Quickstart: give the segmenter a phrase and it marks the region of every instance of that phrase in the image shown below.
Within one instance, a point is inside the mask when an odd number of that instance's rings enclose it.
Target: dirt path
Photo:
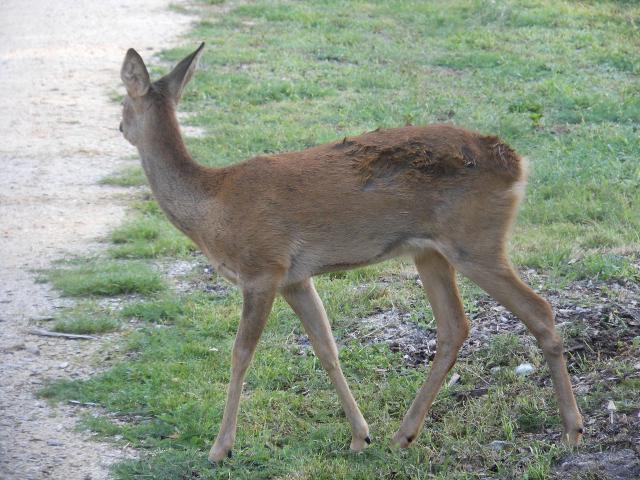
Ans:
[[[88,442],[89,435],[73,431],[77,420],[73,406],[50,407],[33,395],[50,378],[76,378],[91,374],[96,352],[104,345],[100,342],[78,342],[37,337],[27,334],[36,318],[49,315],[64,303],[47,285],[35,284],[33,270],[46,267],[65,254],[82,254],[97,247],[97,240],[122,220],[124,208],[119,189],[98,186],[95,182],[123,164],[123,159],[136,153],[117,132],[120,110],[107,98],[110,91],[120,88],[119,69],[125,50],[132,45],[141,49],[146,59],[156,50],[167,46],[186,30],[192,18],[169,11],[167,0],[144,0],[133,2],[106,0],[62,1],[58,2],[6,0],[0,3],[0,129],[3,133],[0,145],[0,479],[106,479],[108,464],[134,453],[105,444]]]

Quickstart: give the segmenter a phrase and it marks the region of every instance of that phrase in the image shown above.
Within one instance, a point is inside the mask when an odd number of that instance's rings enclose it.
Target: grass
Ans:
[[[120,323],[115,319],[108,316],[104,316],[102,317],[92,318],[88,317],[59,320],[55,322],[53,330],[57,332],[81,334],[87,334],[106,333],[115,331],[120,328]]]
[[[97,302],[90,300],[85,300],[64,309],[56,315],[52,330],[58,332],[80,334],[98,334],[112,332],[119,330],[121,326],[121,320],[113,315],[111,310],[101,307]]]
[[[164,323],[172,320],[185,312],[184,300],[173,296],[163,296],[163,297],[130,303],[123,308],[121,312],[122,316],[128,318],[135,318],[152,323]]]
[[[227,165],[255,155],[303,148],[375,128],[446,121],[501,136],[531,161],[532,170],[527,195],[515,228],[511,254],[516,264],[541,272],[541,288],[582,280],[613,286],[638,281],[637,259],[640,245],[640,113],[639,8],[634,2],[484,0],[424,1],[343,1],[294,2],[262,0],[236,5],[222,15],[203,8],[190,45],[164,52],[164,59],[175,62],[203,40],[207,43],[200,69],[185,92],[181,108],[190,113],[189,122],[208,133],[187,143],[198,161],[213,166]],[[141,298],[125,299],[123,310],[109,314],[114,322],[136,317],[143,325],[125,336],[121,361],[104,373],[86,380],[53,382],[41,394],[52,399],[100,403],[110,415],[85,418],[86,427],[107,438],[117,438],[149,453],[115,466],[115,478],[246,478],[317,479],[354,478],[468,479],[481,477],[547,479],[555,462],[568,453],[548,431],[559,432],[559,419],[547,369],[538,351],[520,334],[497,335],[455,366],[461,380],[439,394],[416,446],[406,451],[389,451],[387,444],[425,376],[426,369],[405,367],[401,355],[385,346],[356,339],[358,318],[394,308],[415,314],[411,319],[426,328],[434,328],[431,311],[406,262],[400,261],[319,277],[316,282],[339,342],[342,367],[372,431],[373,445],[360,455],[348,453],[349,429],[333,389],[314,355],[300,347],[300,323],[283,301],[278,299],[246,380],[234,457],[211,469],[205,455],[221,420],[230,365],[230,352],[241,309],[238,290],[183,295],[170,290],[150,261],[189,258],[194,248],[170,226],[150,196],[138,194],[130,221],[111,234],[108,257],[51,272],[50,281],[66,295],[93,296],[137,292]],[[580,407],[595,419],[610,399],[628,415],[640,408],[635,369],[640,341],[630,345],[627,354],[611,358],[575,355],[571,357],[571,374],[593,383],[577,396]],[[478,289],[463,281],[461,288],[466,311],[473,314],[484,297]],[[110,181],[122,185],[140,183],[138,169]],[[533,375],[515,376],[512,368],[523,361],[536,366]],[[595,435],[586,448],[605,449],[608,444]],[[490,447],[493,440],[508,442],[501,451]],[[567,337],[584,333],[568,326]]]
[[[119,172],[109,175],[101,179],[100,183],[104,185],[108,185],[126,187],[135,187],[147,185],[147,180],[141,167],[139,166],[131,166],[124,168]]]
[[[88,263],[84,263],[70,267],[54,269],[48,273],[48,278],[56,289],[61,291],[63,295],[72,296],[111,296],[121,294],[139,293],[143,294],[156,292],[165,288],[165,282],[159,274],[146,264],[132,262],[95,261]]]
[[[111,240],[113,244],[110,248],[108,253],[114,258],[118,259],[135,258],[152,258],[169,255],[178,256],[183,256],[195,251],[195,245],[186,237],[178,231],[163,218],[153,215],[139,216],[115,230],[111,235]]]

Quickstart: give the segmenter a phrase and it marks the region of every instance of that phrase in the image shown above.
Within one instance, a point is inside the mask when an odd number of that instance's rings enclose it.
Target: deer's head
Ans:
[[[140,146],[144,135],[145,127],[150,121],[150,116],[157,113],[157,108],[169,106],[174,109],[181,97],[184,88],[193,75],[199,58],[204,47],[204,42],[195,51],[186,57],[168,74],[155,82],[151,82],[148,71],[140,55],[133,49],[128,50],[121,69],[121,78],[128,92],[123,101],[123,112],[120,130],[128,141],[135,146]]]

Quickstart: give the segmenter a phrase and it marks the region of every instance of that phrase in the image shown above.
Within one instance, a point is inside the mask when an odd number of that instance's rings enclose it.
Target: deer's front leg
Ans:
[[[335,388],[346,415],[351,425],[352,433],[351,450],[358,451],[363,450],[370,441],[368,426],[360,411],[347,383],[340,366],[336,345],[331,330],[330,324],[320,299],[310,278],[298,284],[289,286],[282,291],[283,296],[301,320],[313,346],[315,352],[321,363],[328,374]]]
[[[232,357],[231,379],[229,384],[225,409],[221,426],[214,444],[211,449],[208,457],[210,462],[219,462],[227,456],[231,457],[231,450],[235,441],[237,418],[242,387],[246,371],[251,361],[257,344],[265,325],[273,303],[276,291],[276,286],[246,288],[243,291],[243,312],[233,348]]]

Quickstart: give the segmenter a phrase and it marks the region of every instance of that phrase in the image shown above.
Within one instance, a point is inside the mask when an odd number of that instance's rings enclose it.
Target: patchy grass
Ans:
[[[130,166],[123,169],[119,172],[109,175],[101,179],[100,183],[104,185],[109,185],[125,187],[134,187],[143,186],[148,184],[147,180],[142,169],[139,165],[134,166]]]
[[[88,317],[78,318],[59,320],[54,323],[53,330],[57,332],[84,334],[106,333],[115,331],[120,328],[120,323],[115,319],[108,316],[102,316],[100,317],[92,318]]]
[[[48,325],[54,332],[88,334],[96,334],[114,332],[121,329],[122,324],[119,313],[110,306],[102,306],[99,301],[91,299],[82,299],[71,306],[64,308],[56,313],[52,323]]]
[[[126,318],[134,318],[142,320],[146,322],[155,323],[165,323],[173,320],[185,312],[185,307],[182,300],[174,296],[163,296],[163,297],[130,303],[121,310],[121,315]]]
[[[80,302],[73,306],[64,309],[56,316],[52,329],[57,332],[83,334],[95,334],[112,332],[120,329],[121,325],[120,321],[109,308],[101,307],[97,302],[89,300]]]
[[[567,346],[569,367],[586,423],[585,451],[638,447],[640,325],[638,297],[638,253],[640,245],[640,172],[638,22],[640,8],[634,2],[484,0],[424,1],[365,2],[328,0],[319,2],[258,1],[234,6],[224,14],[203,9],[192,45],[166,52],[165,60],[177,61],[201,40],[207,41],[201,68],[186,91],[181,108],[190,113],[189,122],[208,134],[187,141],[197,160],[212,166],[226,165],[254,155],[301,148],[372,129],[413,123],[450,122],[502,136],[532,162],[528,194],[515,227],[512,255],[531,285],[552,301]],[[130,301],[111,317],[143,319],[141,328],[126,336],[121,360],[111,369],[89,380],[51,383],[42,393],[48,398],[99,403],[109,413],[85,420],[86,426],[105,437],[118,438],[150,453],[115,466],[115,478],[363,479],[376,478],[446,479],[493,478],[550,479],[559,460],[571,453],[559,443],[559,418],[548,372],[538,348],[519,322],[467,282],[460,284],[465,308],[472,320],[471,335],[454,370],[461,378],[440,392],[415,447],[405,451],[389,451],[387,444],[426,375],[433,344],[427,341],[417,352],[391,337],[377,338],[370,319],[391,312],[413,333],[433,337],[434,319],[412,267],[402,260],[319,277],[316,283],[334,328],[344,372],[371,428],[373,444],[358,456],[348,452],[349,428],[332,386],[305,341],[299,322],[281,299],[277,301],[246,380],[234,457],[213,469],[205,458],[221,420],[230,368],[230,353],[240,313],[240,294],[234,289],[207,290],[196,280],[189,295],[168,292]],[[113,234],[110,254],[119,258],[183,257],[193,247],[180,241],[148,194],[133,204],[136,218]],[[97,278],[145,272],[162,282],[147,261],[85,263],[51,276],[54,285],[71,295],[115,295],[128,289],[102,290],[116,281],[98,282]],[[514,366],[528,361],[535,369],[528,377],[514,374]],[[606,407],[611,400],[618,407],[612,421]]]
[[[154,215],[147,215],[132,220],[114,231],[111,236],[111,240],[114,245],[110,247],[108,253],[115,259],[137,258],[153,258],[170,255],[177,256],[183,256],[195,251],[195,245],[186,237],[175,228],[164,218]]]
[[[121,294],[139,293],[144,294],[160,291],[165,288],[165,283],[161,276],[148,265],[143,263],[103,261],[91,261],[91,262],[65,268],[60,268],[49,271],[47,275],[53,286],[61,291],[63,295],[74,296],[111,296]]]

